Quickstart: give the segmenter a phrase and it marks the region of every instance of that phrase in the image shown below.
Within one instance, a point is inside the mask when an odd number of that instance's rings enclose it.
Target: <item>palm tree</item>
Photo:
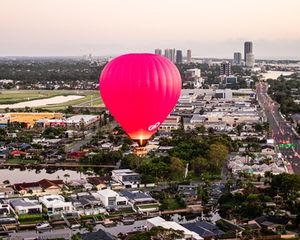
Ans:
[[[67,181],[70,176],[67,172],[65,175],[64,173],[64,177],[66,180],[66,184],[67,182]]]
[[[5,180],[4,179],[3,184],[9,185],[10,183],[10,181],[9,180]]]

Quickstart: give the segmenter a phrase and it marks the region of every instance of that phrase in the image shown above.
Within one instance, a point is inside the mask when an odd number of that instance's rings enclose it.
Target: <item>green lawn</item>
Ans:
[[[178,202],[175,198],[166,198],[168,199],[164,199],[161,206],[161,210],[171,210],[180,209],[185,207],[182,203]]]
[[[7,159],[6,162],[6,163],[17,164],[34,164],[38,161],[33,159],[32,160],[28,159],[12,158],[11,159]]]
[[[159,204],[151,204],[147,205],[137,205],[137,207],[143,209],[154,208],[158,208],[159,206]]]
[[[99,91],[95,90],[79,90],[81,91],[73,90],[2,90],[0,93],[0,104],[11,104],[39,99],[44,99],[53,97],[58,96],[62,96],[75,95],[84,96],[83,98],[66,102],[64,103],[37,107],[40,108],[46,109],[54,111],[62,110],[71,105],[73,106],[76,105],[90,106],[91,99],[92,101],[92,106],[98,106],[102,105],[102,101],[99,94]],[[0,109],[0,111],[4,112],[4,109]]]
[[[114,212],[110,212],[109,215],[109,216],[113,217],[111,216],[116,216],[129,214],[134,213],[133,209],[131,208],[123,208],[125,209],[121,209],[119,210]]]
[[[25,214],[23,215],[19,215],[19,218],[18,219],[21,224],[32,224],[40,222],[43,220],[43,215],[41,214]]]

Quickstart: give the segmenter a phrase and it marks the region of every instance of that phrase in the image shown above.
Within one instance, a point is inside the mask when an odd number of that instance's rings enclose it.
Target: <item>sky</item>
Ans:
[[[300,0],[0,0],[0,56],[77,56],[91,53],[98,56],[109,55],[117,55],[129,52],[153,52],[155,48],[174,48],[183,50],[192,49],[192,56],[205,57],[218,57],[231,58],[235,51],[243,52],[243,42],[247,40],[253,41],[255,58],[281,58],[300,59]]]

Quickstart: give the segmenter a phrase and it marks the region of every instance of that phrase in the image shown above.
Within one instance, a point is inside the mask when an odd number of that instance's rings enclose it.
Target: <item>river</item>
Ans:
[[[69,176],[67,180],[74,180],[82,178],[84,179],[90,175],[88,175],[72,170],[58,170],[53,173],[47,173],[45,169],[42,169],[38,171],[40,172],[36,172],[36,170],[27,169],[22,171],[21,169],[16,168],[12,170],[6,169],[0,169],[0,183],[1,183],[6,180],[9,180],[10,184],[20,183],[27,182],[31,182],[38,181],[44,179],[54,180],[59,179],[65,180],[64,174],[68,174]]]

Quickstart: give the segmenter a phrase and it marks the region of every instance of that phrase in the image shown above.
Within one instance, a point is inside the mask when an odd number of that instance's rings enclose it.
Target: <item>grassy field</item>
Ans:
[[[75,95],[84,96],[83,98],[62,103],[58,104],[48,105],[37,107],[40,108],[46,109],[56,111],[64,109],[68,106],[80,105],[85,106],[90,106],[92,101],[92,106],[98,107],[102,105],[102,101],[99,95],[99,91],[85,90],[78,91],[76,90],[2,90],[0,93],[0,104],[12,104],[21,102],[34,100],[41,99],[45,99],[57,96],[62,96]],[[0,110],[2,112],[5,110]]]
[[[38,161],[36,160],[25,159],[15,158],[10,158],[12,159],[8,159],[7,158],[6,163],[17,164],[34,164]]]

